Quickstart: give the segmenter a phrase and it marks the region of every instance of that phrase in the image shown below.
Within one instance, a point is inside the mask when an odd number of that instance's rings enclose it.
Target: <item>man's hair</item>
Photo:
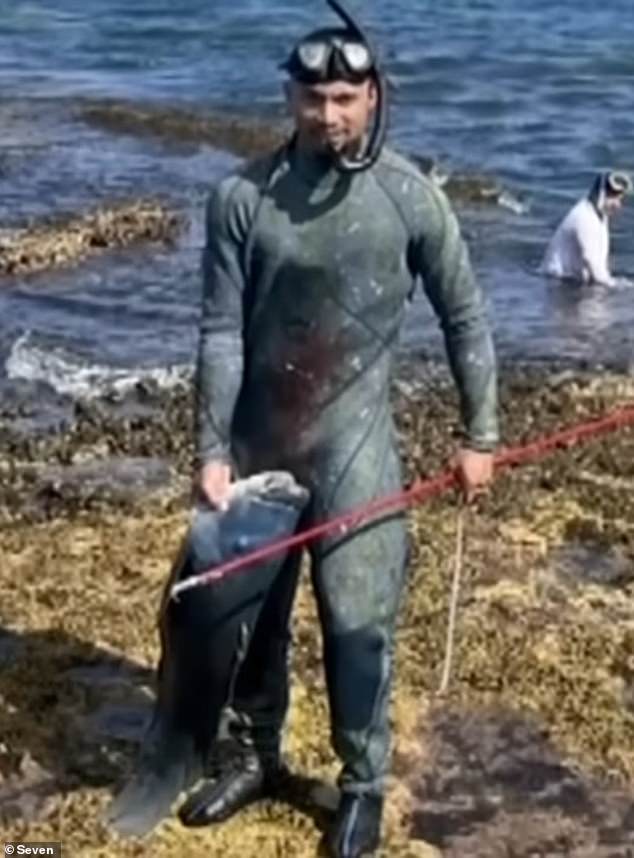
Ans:
[[[632,192],[633,187],[632,180],[628,174],[624,172],[611,171],[606,177],[605,184],[606,194],[612,197],[623,196]]]

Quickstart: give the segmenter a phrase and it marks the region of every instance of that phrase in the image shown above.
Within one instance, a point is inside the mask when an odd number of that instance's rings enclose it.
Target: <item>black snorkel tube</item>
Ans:
[[[346,26],[367,48],[374,61],[373,77],[377,88],[377,104],[372,131],[363,152],[357,157],[339,156],[336,161],[337,168],[342,172],[349,173],[359,172],[368,169],[376,162],[384,145],[387,132],[389,111],[386,76],[379,67],[378,55],[369,37],[338,0],[326,0],[331,9],[339,16]]]

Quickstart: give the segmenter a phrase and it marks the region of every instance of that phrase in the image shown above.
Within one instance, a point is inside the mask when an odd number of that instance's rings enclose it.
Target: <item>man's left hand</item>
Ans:
[[[493,477],[493,453],[476,451],[466,448],[461,448],[458,452],[454,462],[460,484],[466,502],[470,503],[479,495],[485,492]]]

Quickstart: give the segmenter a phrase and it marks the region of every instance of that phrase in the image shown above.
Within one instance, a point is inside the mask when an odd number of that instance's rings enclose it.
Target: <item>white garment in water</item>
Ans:
[[[608,285],[614,285],[614,281],[609,271],[609,229],[607,216],[599,214],[594,204],[589,198],[585,197],[574,206],[560,224],[550,242],[540,268],[541,272],[558,278],[571,278],[585,282],[593,282]]]

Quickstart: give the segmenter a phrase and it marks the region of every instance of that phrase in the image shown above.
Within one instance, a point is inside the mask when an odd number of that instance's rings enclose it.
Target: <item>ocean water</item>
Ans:
[[[43,378],[58,388],[94,391],[103,379],[191,367],[197,336],[201,223],[205,197],[214,180],[238,162],[233,156],[194,144],[167,147],[162,141],[110,134],[82,123],[76,108],[86,98],[130,99],[203,111],[213,108],[276,117],[284,114],[278,65],[294,40],[307,30],[335,20],[321,0],[298,3],[287,0],[182,0],[177,4],[163,0],[0,0],[0,229],[54,214],[87,209],[106,199],[160,194],[188,215],[191,226],[174,249],[146,248],[103,254],[71,269],[0,281],[0,376]],[[553,228],[577,197],[586,192],[596,171],[610,166],[634,170],[634,17],[631,0],[611,0],[603,5],[585,0],[535,0],[528,6],[518,0],[416,0],[348,0],[377,40],[395,86],[391,124],[392,143],[406,151],[433,155],[450,169],[492,175],[524,201],[522,215],[494,205],[458,209],[479,280],[488,295],[501,359],[575,361],[630,366],[634,360],[634,289],[568,288],[547,282],[533,273]],[[403,347],[438,354],[443,350],[435,322],[423,300],[416,301],[408,317]],[[613,269],[634,278],[634,199],[613,224]]]

